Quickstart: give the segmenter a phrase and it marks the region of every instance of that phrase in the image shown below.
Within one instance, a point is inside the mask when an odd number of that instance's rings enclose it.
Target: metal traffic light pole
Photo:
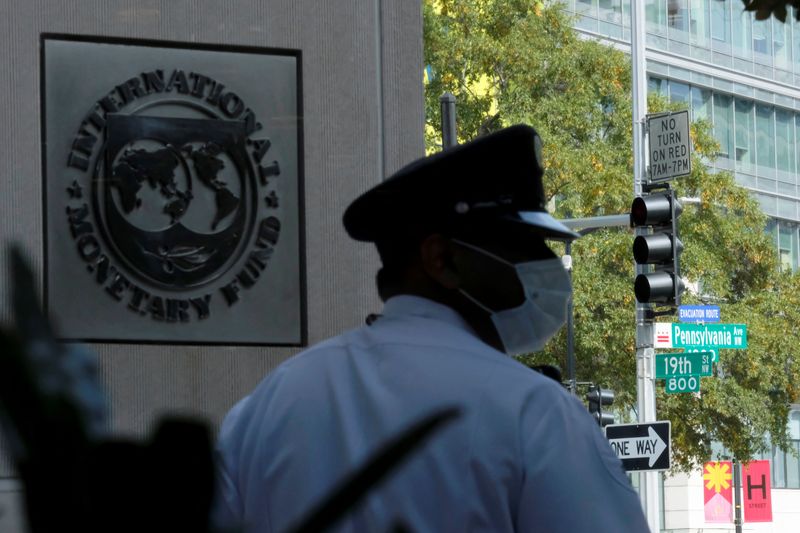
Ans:
[[[456,98],[452,93],[446,92],[439,97],[441,114],[442,140],[442,148],[445,149],[454,146],[458,144],[457,138],[456,119]]]
[[[647,87],[646,76],[644,3],[635,1],[631,3],[631,42],[633,101],[634,197],[642,196],[647,170],[647,156],[644,137],[647,111]],[[652,344],[652,319],[648,318],[647,313],[652,306],[637,302],[636,316],[637,413],[639,423],[656,422],[654,366],[654,350]],[[650,528],[653,533],[659,532],[660,504],[658,490],[658,472],[648,471],[640,474],[640,494],[643,507]],[[648,266],[636,264],[636,276],[647,272]],[[646,234],[649,230],[644,227],[637,227],[634,232],[637,236]]]
[[[622,214],[570,219],[562,219],[561,222],[569,228],[583,236],[603,228],[618,227],[630,227],[630,214]],[[574,349],[574,293],[570,297],[568,304],[567,321],[567,376],[569,389],[572,394],[576,396],[576,365]],[[572,256],[571,242],[567,241],[565,245],[565,255],[562,260],[571,280],[574,263]]]

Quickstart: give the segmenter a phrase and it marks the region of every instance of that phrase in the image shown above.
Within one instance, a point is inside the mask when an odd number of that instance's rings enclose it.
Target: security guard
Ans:
[[[520,124],[412,163],[354,201],[344,213],[344,225],[351,238],[375,243],[383,264],[376,281],[385,306],[377,321],[320,343],[283,363],[229,413],[222,426],[218,447],[221,495],[215,520],[222,526],[244,525],[247,532],[285,532],[394,434],[439,407],[460,406],[464,415],[432,438],[336,526],[336,532],[386,532],[399,521],[413,532],[646,532],[647,527],[638,498],[600,430],[581,403],[551,379],[531,371],[508,356],[538,350],[564,324],[571,288],[568,275],[544,239],[568,240],[578,236],[546,213],[540,140],[534,129]]]

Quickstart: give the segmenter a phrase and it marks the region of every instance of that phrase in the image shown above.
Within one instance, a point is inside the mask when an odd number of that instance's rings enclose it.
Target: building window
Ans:
[[[774,115],[772,106],[756,105],[756,139],[757,165],[771,169],[775,169],[775,146]]]
[[[794,126],[791,112],[780,109],[776,109],[775,118],[776,126],[775,145],[777,169],[788,177],[789,181],[794,182],[795,160],[795,145]]]
[[[711,120],[711,102],[712,94],[710,90],[696,87],[691,87],[691,98],[692,120]]]
[[[730,44],[730,2],[713,1],[711,4],[711,34],[714,44]]]
[[[709,5],[709,0],[693,0],[690,4],[690,9],[689,13],[690,23],[689,28],[692,44],[705,48],[709,47],[711,28],[710,28]]]
[[[687,15],[689,10],[687,8],[687,0],[667,0],[667,22],[669,23],[670,33],[674,30],[684,35],[689,29],[689,21]],[[682,40],[686,40],[685,34]]]
[[[666,33],[667,20],[666,0],[646,0],[645,7],[646,28],[648,33],[653,33],[662,35]]]
[[[797,229],[796,225],[783,221],[779,222],[779,240],[778,244],[780,264],[782,270],[790,272],[797,269]]]
[[[734,157],[737,162],[737,168],[748,170],[752,169],[754,163],[755,133],[753,113],[753,101],[737,98],[735,100],[735,150]]]
[[[786,70],[791,70],[792,33],[792,24],[777,23],[773,25],[773,48],[776,67]]]
[[[720,157],[733,159],[733,136],[734,130],[732,97],[719,93],[715,93],[713,97],[713,107],[714,133],[716,138],[720,145],[719,152]]]
[[[787,489],[800,489],[800,455],[800,410],[791,410],[788,421],[789,445],[789,451],[785,452],[773,445],[772,449],[761,455],[761,459],[769,459],[771,462],[772,474],[772,487],[778,489],[782,488]]]
[[[732,13],[732,23],[733,51],[736,56],[744,58],[752,58],[752,50],[753,44],[752,39],[751,16],[750,12],[743,11],[735,8]]]
[[[793,53],[793,59],[794,69],[796,72],[800,72],[800,22],[797,21],[795,17],[795,10],[793,8],[791,13],[787,17],[787,32],[791,29],[792,38],[789,45],[792,49]],[[791,16],[791,24],[788,24],[790,21]]]
[[[670,101],[673,103],[690,103],[690,89],[689,85],[680,82],[670,81],[669,85]]]
[[[752,21],[753,49],[756,55],[756,60],[762,63],[772,64],[771,37],[771,18],[763,21]]]
[[[667,80],[659,78],[653,77],[648,77],[648,92],[655,93],[661,96],[666,96],[668,91]]]

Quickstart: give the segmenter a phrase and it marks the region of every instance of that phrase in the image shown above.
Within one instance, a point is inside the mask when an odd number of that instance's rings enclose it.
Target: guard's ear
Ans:
[[[420,245],[420,254],[423,268],[427,275],[444,287],[448,289],[454,289],[459,287],[461,282],[459,274],[452,257],[452,247],[450,239],[440,234],[432,234],[425,238]]]

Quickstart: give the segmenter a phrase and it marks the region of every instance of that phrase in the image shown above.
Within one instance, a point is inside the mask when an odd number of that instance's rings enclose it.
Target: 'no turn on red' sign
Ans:
[[[650,182],[663,182],[675,177],[691,174],[691,142],[689,134],[689,121],[688,110],[679,112],[648,115],[647,119],[649,155]]]

